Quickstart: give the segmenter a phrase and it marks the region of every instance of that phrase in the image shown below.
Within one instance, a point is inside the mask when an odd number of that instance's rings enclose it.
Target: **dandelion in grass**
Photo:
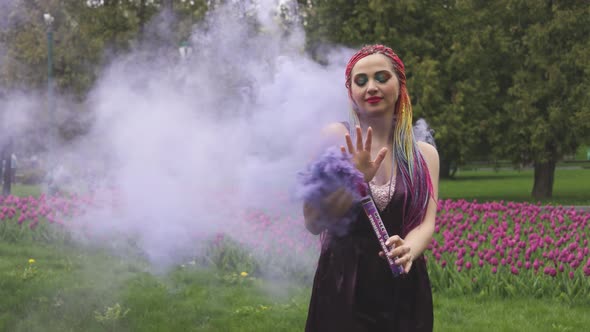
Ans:
[[[246,272],[242,272],[239,274],[243,277],[247,277],[248,275],[248,273]]]
[[[35,261],[35,259],[31,258],[28,261],[29,265],[24,268],[22,275],[22,280],[27,280],[31,279],[36,276],[38,272],[36,266],[34,265]]]

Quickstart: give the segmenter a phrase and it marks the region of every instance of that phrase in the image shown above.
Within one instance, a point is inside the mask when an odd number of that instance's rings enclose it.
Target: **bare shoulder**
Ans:
[[[348,132],[348,131],[344,124],[340,122],[335,122],[327,125],[323,128],[321,132],[324,137],[329,139],[332,138],[342,139]]]
[[[439,156],[438,152],[434,146],[430,144],[425,142],[419,141],[417,145],[425,160],[429,167],[430,168],[437,168],[438,170],[439,162]]]

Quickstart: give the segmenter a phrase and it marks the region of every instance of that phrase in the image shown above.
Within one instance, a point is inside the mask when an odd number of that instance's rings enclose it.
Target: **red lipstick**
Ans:
[[[371,104],[375,104],[379,102],[384,98],[381,97],[370,97],[366,99],[366,103],[367,102]]]

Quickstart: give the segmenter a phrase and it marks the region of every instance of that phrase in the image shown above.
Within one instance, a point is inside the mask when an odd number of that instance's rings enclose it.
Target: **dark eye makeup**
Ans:
[[[365,74],[360,74],[356,76],[355,76],[354,80],[355,84],[362,87],[363,86],[368,82],[368,76]]]
[[[375,72],[374,78],[377,82],[382,83],[386,83],[392,76],[391,72],[385,71],[380,71],[376,73]],[[369,79],[367,75],[365,74],[359,74],[355,76],[354,81],[357,86],[361,87],[365,85],[368,81]]]
[[[385,71],[380,71],[375,74],[375,79],[380,83],[385,83],[390,79],[392,75],[389,72]]]

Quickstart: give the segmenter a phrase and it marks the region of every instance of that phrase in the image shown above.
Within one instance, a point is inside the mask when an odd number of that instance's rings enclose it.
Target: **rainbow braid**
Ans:
[[[392,165],[397,165],[406,189],[404,209],[404,219],[402,232],[404,236],[421,223],[424,218],[430,197],[434,197],[432,184],[427,165],[417,145],[413,134],[412,117],[412,107],[406,84],[405,68],[401,60],[391,48],[381,45],[369,45],[360,49],[349,61],[345,73],[347,90],[352,99],[351,84],[351,73],[354,66],[359,60],[369,55],[378,53],[386,56],[391,60],[400,85],[399,94],[394,111],[394,119],[391,136],[393,149],[392,158]],[[351,108],[350,115],[351,129],[360,124],[357,112]],[[350,135],[355,135],[353,130]]]

